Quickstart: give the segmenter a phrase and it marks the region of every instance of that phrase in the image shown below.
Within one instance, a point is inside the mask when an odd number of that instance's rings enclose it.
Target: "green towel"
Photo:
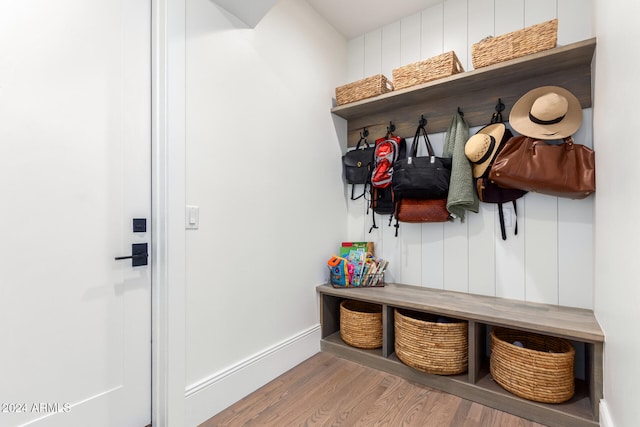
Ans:
[[[444,157],[452,157],[452,168],[448,195],[447,200],[447,210],[453,215],[464,221],[465,215],[465,211],[471,211],[477,213],[479,210],[479,200],[474,186],[471,163],[468,160],[464,151],[464,147],[469,137],[469,127],[460,113],[456,113],[453,117],[449,128],[446,135],[443,153]]]

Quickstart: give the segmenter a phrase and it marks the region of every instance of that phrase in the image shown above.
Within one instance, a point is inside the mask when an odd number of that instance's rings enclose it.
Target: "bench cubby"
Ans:
[[[316,287],[320,298],[321,332],[321,349],[347,359],[400,376],[419,383],[549,426],[599,426],[598,404],[602,396],[602,355],[604,335],[591,310],[528,302],[397,284],[388,284],[380,288],[334,288],[328,284]],[[575,377],[575,394],[568,402],[549,404],[532,401],[517,396],[505,390],[491,378],[487,335],[494,325],[568,339],[575,345],[577,370]],[[395,354],[394,312],[395,308],[404,309],[468,321],[468,370],[464,373],[453,375],[439,375],[426,373],[410,367],[401,362]],[[382,304],[383,338],[382,347],[372,350],[355,348],[344,343],[340,336],[340,302],[346,299]]]

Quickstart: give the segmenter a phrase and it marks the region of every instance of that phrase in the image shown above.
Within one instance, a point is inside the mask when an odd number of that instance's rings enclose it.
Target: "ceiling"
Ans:
[[[216,4],[239,19],[251,28],[254,28],[264,16],[275,4],[278,0],[211,0]]]
[[[347,38],[351,39],[416,13],[436,4],[442,3],[442,0],[306,0],[317,12],[339,32]],[[254,27],[278,0],[211,0],[215,3],[250,27]]]
[[[392,1],[386,0],[307,0],[308,3],[336,29],[348,39],[356,37],[399,20],[404,17],[408,16],[425,9],[432,5],[442,3],[444,0],[396,0]]]

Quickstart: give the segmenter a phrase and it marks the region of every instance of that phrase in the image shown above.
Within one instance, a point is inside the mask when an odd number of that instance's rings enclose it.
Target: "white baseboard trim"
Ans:
[[[610,414],[606,400],[602,399],[599,404],[599,409],[600,427],[615,427]]]
[[[320,351],[320,342],[321,336],[320,325],[316,325],[254,355],[187,387],[185,394],[185,426],[197,426],[229,406]]]

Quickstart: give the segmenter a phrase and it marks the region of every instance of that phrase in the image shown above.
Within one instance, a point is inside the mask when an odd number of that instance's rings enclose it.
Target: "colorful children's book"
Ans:
[[[340,257],[344,257],[346,258],[349,254],[351,250],[356,250],[361,249],[373,256],[374,254],[374,242],[342,242],[339,254]]]

